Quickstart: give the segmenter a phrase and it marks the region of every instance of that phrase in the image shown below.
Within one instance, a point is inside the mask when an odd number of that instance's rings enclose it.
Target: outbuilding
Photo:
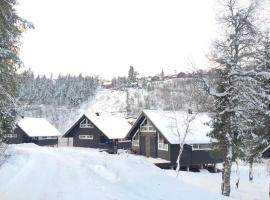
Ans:
[[[10,144],[29,143],[34,143],[41,146],[57,146],[58,144],[58,137],[62,135],[61,134],[53,125],[49,123],[46,119],[42,118],[22,117],[16,125],[16,127],[13,133],[9,133],[4,135],[6,143]]]

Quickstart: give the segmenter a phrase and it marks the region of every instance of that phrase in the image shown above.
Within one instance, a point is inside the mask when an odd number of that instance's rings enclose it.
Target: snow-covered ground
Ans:
[[[92,149],[74,148],[55,148],[41,147],[31,144],[11,145],[8,150],[9,156],[4,165],[0,166],[0,200],[72,200],[76,199],[81,200],[88,199],[105,200],[124,200],[128,199],[133,200],[155,200],[194,199],[213,200],[228,199],[217,194],[212,193],[202,188],[177,180],[175,176],[169,176],[168,171],[162,170],[156,167],[144,157],[127,154],[112,155]]]
[[[248,166],[242,163],[239,167],[240,177],[239,187],[238,190],[236,186],[237,176],[236,165],[233,165],[232,169],[231,186],[231,195],[232,199],[243,200],[269,200],[269,193],[268,195],[270,178],[267,172],[267,168],[262,164],[255,164],[254,169],[254,180],[249,182],[248,177],[249,170]],[[181,183],[188,184],[202,188],[210,192],[215,194],[219,194],[221,190],[221,173],[210,173],[203,169],[200,173],[193,172],[189,172],[181,171],[178,178]],[[175,171],[171,170],[167,170],[168,174],[175,178]]]

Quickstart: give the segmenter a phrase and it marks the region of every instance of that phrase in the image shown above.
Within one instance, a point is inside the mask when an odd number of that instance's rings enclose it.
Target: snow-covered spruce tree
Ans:
[[[233,156],[238,157],[245,135],[250,133],[249,130],[252,126],[260,124],[260,118],[254,118],[253,111],[266,109],[262,95],[262,91],[258,83],[254,74],[254,58],[256,54],[256,47],[258,40],[258,31],[255,25],[255,12],[257,8],[257,3],[251,3],[246,7],[241,7],[238,0],[226,0],[224,10],[219,20],[224,32],[224,39],[216,40],[210,58],[215,66],[216,75],[218,75],[216,88],[214,90],[206,85],[209,92],[215,99],[214,115],[212,123],[213,130],[209,135],[217,140],[217,144],[221,149],[225,149],[224,167],[223,171],[221,188],[223,196],[230,196],[230,182],[231,168]]]
[[[3,140],[3,134],[12,130],[14,126],[14,124],[16,113],[15,104],[16,106],[16,101],[14,97],[16,91],[15,76],[16,71],[22,64],[18,54],[20,46],[20,37],[23,32],[28,28],[33,27],[33,25],[18,16],[14,8],[17,3],[17,0],[0,0],[0,133],[1,143]]]
[[[128,86],[132,86],[130,85],[138,80],[137,79],[138,72],[135,71],[133,66],[130,66],[128,73],[127,82]]]

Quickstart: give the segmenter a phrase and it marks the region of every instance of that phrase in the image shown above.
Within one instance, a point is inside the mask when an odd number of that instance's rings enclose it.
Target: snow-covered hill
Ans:
[[[39,147],[32,144],[22,144],[9,147],[8,151],[10,155],[5,164],[0,167],[0,199],[19,200],[87,200],[91,199],[96,200],[124,200],[128,199],[133,200],[168,200],[166,199],[174,200],[185,199],[196,200],[200,199],[207,200],[227,199],[226,198],[206,191],[197,187],[179,181],[174,177],[169,176],[166,172],[154,166],[143,157],[127,154],[112,155],[92,149],[74,148],[57,148]]]
[[[126,111],[126,93],[125,91],[117,90],[106,89],[102,89],[97,92],[95,97],[90,101],[83,104],[80,109],[81,114],[84,113],[94,113],[98,112],[101,113],[120,114],[124,115]]]

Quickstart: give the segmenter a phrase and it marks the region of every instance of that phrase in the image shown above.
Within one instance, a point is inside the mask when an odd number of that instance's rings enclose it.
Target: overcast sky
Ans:
[[[106,78],[121,75],[126,75],[131,64],[142,76],[157,73],[164,69],[165,74],[169,73],[190,70],[190,61],[198,68],[207,68],[205,55],[216,33],[215,16],[215,0],[91,0],[19,0],[20,4],[17,8],[19,15],[34,23],[35,29],[29,31],[24,35],[21,56],[26,68],[30,68],[37,74],[64,74],[68,73],[75,74],[82,73],[86,75],[100,75]]]

